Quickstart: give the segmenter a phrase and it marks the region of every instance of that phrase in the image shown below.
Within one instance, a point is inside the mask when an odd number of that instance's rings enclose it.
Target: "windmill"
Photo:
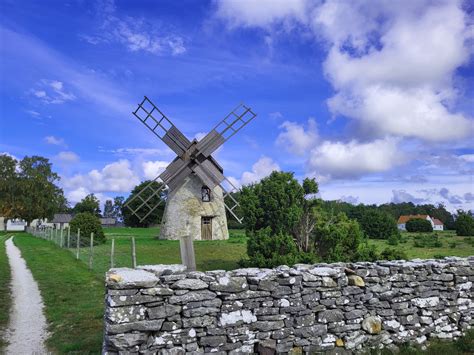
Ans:
[[[190,141],[146,96],[133,113],[146,127],[176,153],[176,158],[168,165],[166,169],[125,204],[142,222],[147,217],[161,204],[151,204],[153,197],[162,195],[167,189],[166,204],[161,224],[160,239],[178,239],[189,234],[197,240],[228,239],[228,233],[225,209],[241,224],[242,220],[236,214],[237,202],[232,193],[238,191],[233,183],[223,175],[223,169],[211,154],[257,116],[251,109],[243,104],[237,106],[205,136],[200,140],[195,139]],[[161,186],[153,182],[162,181]],[[138,199],[139,203],[131,203]]]

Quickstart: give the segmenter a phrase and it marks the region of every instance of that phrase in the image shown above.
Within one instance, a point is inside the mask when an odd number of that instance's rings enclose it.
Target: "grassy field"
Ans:
[[[414,233],[402,232],[402,242],[395,246],[389,245],[386,240],[378,240],[370,239],[368,244],[375,245],[376,249],[380,252],[387,248],[396,248],[404,251],[409,259],[419,258],[423,259],[432,258],[438,258],[446,256],[453,256],[466,257],[474,254],[474,237],[460,237],[456,236],[454,231],[442,231],[444,232],[422,233]],[[435,243],[436,238],[439,243]]]
[[[154,264],[171,264],[180,263],[180,258],[179,241],[157,240],[156,237],[159,233],[159,228],[106,228],[105,233],[107,237],[107,242],[102,245],[94,247],[93,264],[93,270],[99,277],[103,277],[104,273],[110,268],[110,262],[111,240],[115,238],[115,267],[131,267],[131,236],[135,237],[137,261],[137,265]],[[198,241],[194,242],[197,267],[198,270],[208,270],[223,269],[228,270],[238,268],[237,262],[246,255],[246,241],[243,230],[231,230],[229,240],[223,241]],[[89,248],[82,248],[80,257],[83,262],[88,265],[89,259]]]
[[[5,242],[8,236],[0,231],[0,353],[3,353],[3,350],[6,344],[2,336],[8,325],[10,304],[11,304],[10,291],[10,270],[7,257],[5,249]]]
[[[15,234],[15,243],[19,248],[26,262],[39,286],[45,305],[45,312],[49,325],[50,338],[46,341],[49,348],[60,353],[76,352],[85,353],[100,353],[103,333],[104,285],[104,278],[99,276],[88,270],[87,266],[83,263],[74,259],[69,251],[59,248],[53,243],[33,237],[25,233]]]

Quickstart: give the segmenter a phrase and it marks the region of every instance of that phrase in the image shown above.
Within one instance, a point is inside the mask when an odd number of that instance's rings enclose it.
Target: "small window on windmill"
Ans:
[[[206,186],[202,186],[201,193],[202,197],[202,201],[205,202],[210,202],[211,200],[211,189]]]

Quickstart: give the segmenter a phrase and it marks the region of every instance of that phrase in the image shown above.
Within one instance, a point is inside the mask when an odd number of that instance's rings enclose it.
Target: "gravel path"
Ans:
[[[20,250],[13,243],[13,236],[6,241],[6,249],[12,274],[12,299],[13,305],[11,310],[9,327],[7,331],[7,340],[9,344],[6,350],[8,354],[44,354],[48,353],[45,347],[44,342],[47,337],[47,325],[45,317],[43,313],[43,304],[38,286],[32,275],[31,271],[27,267],[25,261],[21,256]]]

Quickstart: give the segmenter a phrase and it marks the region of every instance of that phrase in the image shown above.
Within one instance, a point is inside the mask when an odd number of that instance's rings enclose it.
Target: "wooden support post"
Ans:
[[[67,247],[69,250],[70,246],[70,228],[68,225],[67,240]]]
[[[132,261],[132,268],[136,268],[136,252],[135,239],[133,236],[131,239],[131,243]]]
[[[60,235],[60,247],[63,248],[64,244],[63,246],[64,242],[63,244],[64,241],[63,228],[61,228]]]
[[[89,264],[89,269],[92,269],[93,263],[93,248],[94,234],[95,233],[91,232],[90,239],[90,247]]]
[[[113,268],[114,268],[114,260],[115,244],[115,238],[112,238],[111,243],[111,248],[110,263],[110,267]]]
[[[77,242],[76,259],[79,259],[80,253],[80,229],[78,229],[77,234]]]
[[[194,250],[193,240],[192,236],[188,235],[180,238],[180,246],[181,260],[182,264],[186,266],[188,271],[194,271],[196,270],[196,266]]]

